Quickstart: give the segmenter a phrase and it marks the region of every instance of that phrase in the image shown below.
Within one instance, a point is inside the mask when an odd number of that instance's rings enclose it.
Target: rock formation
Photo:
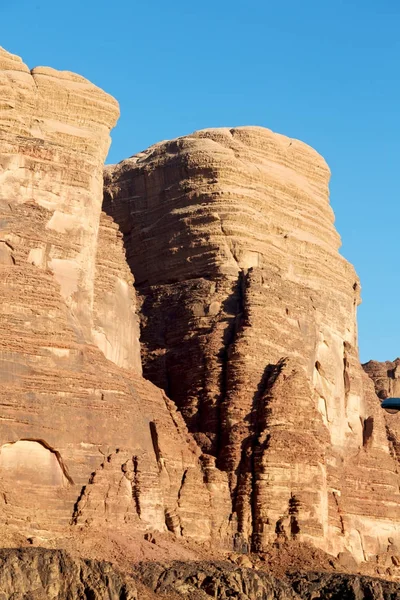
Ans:
[[[225,519],[230,510],[210,492],[220,486],[229,501],[226,476],[199,461],[199,451],[176,408],[163,392],[142,378],[133,278],[126,264],[121,237],[111,218],[101,213],[104,161],[109,144],[109,132],[119,115],[116,101],[80,76],[44,68],[29,70],[19,58],[0,50],[0,342],[0,522],[23,535],[40,535],[43,540],[73,525],[120,526],[166,530],[203,540],[211,539],[214,526]]]
[[[398,358],[393,361],[380,362],[372,360],[362,365],[365,372],[367,373],[374,383],[376,393],[379,398],[384,399],[390,397],[400,397],[400,358]]]
[[[226,561],[197,561],[158,563],[140,563],[127,574],[121,573],[107,562],[78,559],[63,551],[39,548],[19,549],[0,549],[0,598],[17,600],[164,600],[180,599],[187,600],[225,600],[236,598],[242,600],[311,600],[317,598],[334,598],[344,600],[393,600],[399,598],[398,583],[381,579],[336,572],[307,572],[295,570],[281,577],[277,577],[265,571],[236,566]]]
[[[393,362],[389,361],[383,362],[374,361],[372,360],[362,365],[365,372],[372,380],[374,384],[376,395],[382,400],[389,397],[400,397],[400,358],[396,358]],[[389,414],[385,411],[383,411],[386,433],[391,454],[396,458],[396,463],[400,462],[400,422],[398,414]],[[396,473],[399,467],[396,466]]]
[[[105,171],[104,213],[102,174],[111,130],[118,116],[117,102],[82,77],[46,68],[28,69],[20,59],[0,49],[0,528],[8,542],[35,539],[44,545],[77,547],[83,530],[89,537],[117,535],[123,540],[149,529],[185,545],[194,543],[218,553],[265,552],[274,545],[307,542],[348,562],[374,560],[381,552],[395,564],[400,544],[399,444],[397,431],[381,410],[372,382],[358,364],[356,314],[360,286],[354,270],[341,255],[328,198],[329,171],[323,159],[308,146],[258,127],[208,130],[158,145]],[[65,567],[81,579],[68,581],[78,597],[95,597],[85,582],[88,578],[100,587],[110,580],[110,597],[133,598],[107,568],[36,550],[1,556],[7,572],[14,566],[19,577],[31,579],[30,571],[60,573]],[[215,565],[209,567],[211,596],[224,598],[257,588],[273,594],[272,578],[238,574],[236,567],[225,571],[222,588],[215,580]],[[165,577],[196,594],[208,591],[190,565]],[[63,597],[42,587],[37,593]],[[19,595],[37,592],[22,585]],[[298,593],[289,583],[288,598]]]
[[[80,599],[107,600],[138,600],[135,582],[128,576],[124,576],[113,569],[111,565],[106,563],[74,558],[62,551],[55,551],[40,549],[0,549],[0,598],[7,599],[20,600],[24,599],[41,600],[76,600]]]
[[[181,563],[177,561],[170,564],[141,564],[136,570],[136,576],[155,592],[155,597],[204,600],[211,598],[222,600],[237,598],[241,600],[308,600],[328,598],[344,600],[389,600],[399,597],[398,584],[396,583],[369,577],[354,576],[341,573],[293,572],[284,578],[278,579],[267,572],[235,567],[226,562],[208,563]]]
[[[119,224],[139,297],[143,370],[145,376],[163,389],[178,407],[204,454],[229,476],[236,549],[262,550],[275,540],[298,539],[309,542],[334,554],[346,550],[362,561],[388,547],[388,536],[400,541],[400,501],[397,465],[376,396],[358,361],[356,315],[361,289],[353,267],[338,253],[340,243],[328,197],[329,170],[324,160],[307,145],[255,126],[230,129],[209,129],[157,145],[114,166],[106,167],[104,209]]]

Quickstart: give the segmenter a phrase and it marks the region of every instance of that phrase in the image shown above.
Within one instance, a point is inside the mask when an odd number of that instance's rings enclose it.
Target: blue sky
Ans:
[[[399,293],[399,239],[400,213],[398,183],[400,172],[400,78],[400,2],[396,0],[173,0],[120,0],[114,3],[103,0],[71,0],[64,2],[45,0],[0,1],[0,45],[21,56],[29,66],[46,65],[79,72],[119,99],[122,116],[115,130],[108,162],[115,162],[133,154],[162,139],[173,138],[203,127],[249,125],[261,125],[309,143],[325,157],[332,169],[331,200],[336,216],[336,225],[343,239],[342,253],[354,264],[361,279],[363,302],[359,310],[359,336],[361,359],[391,360],[400,355],[400,320],[397,316]]]

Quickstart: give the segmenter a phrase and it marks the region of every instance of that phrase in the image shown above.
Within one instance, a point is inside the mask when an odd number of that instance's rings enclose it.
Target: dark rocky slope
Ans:
[[[38,548],[26,549],[0,549],[0,600],[126,600],[138,600],[136,587],[132,579],[117,572],[109,563],[75,558],[63,551]]]
[[[396,583],[374,578],[340,573],[296,572],[283,579],[278,579],[267,572],[235,567],[228,562],[214,563],[183,563],[175,562],[171,564],[148,564],[140,565],[137,570],[140,579],[158,595],[167,598],[179,598],[187,600],[210,600],[210,598],[221,600],[235,599],[240,600],[310,600],[321,599],[342,600],[394,600],[400,598],[400,586]]]

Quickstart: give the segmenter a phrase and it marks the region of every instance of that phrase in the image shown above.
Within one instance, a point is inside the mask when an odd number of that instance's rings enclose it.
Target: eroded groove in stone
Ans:
[[[80,76],[43,67],[30,71],[20,59],[0,49],[0,302],[0,500],[0,522],[17,536],[49,538],[72,534],[67,528],[89,527],[116,530],[147,529],[166,531],[165,512],[169,511],[184,523],[184,536],[210,541],[216,508],[204,512],[201,507],[211,505],[211,488],[205,481],[197,447],[175,406],[169,406],[163,393],[141,377],[138,321],[133,279],[125,260],[122,237],[115,222],[101,211],[103,191],[103,163],[110,143],[110,131],[120,114],[116,100]],[[189,468],[192,483],[178,501],[182,477]],[[154,452],[149,422],[157,423],[158,460]]]
[[[400,536],[400,502],[396,458],[390,454],[384,419],[371,383],[363,373],[358,359],[356,313],[361,290],[354,268],[339,254],[340,238],[335,229],[328,194],[329,170],[324,160],[309,146],[256,126],[205,130],[160,144],[105,170],[104,210],[115,219],[123,233],[127,259],[135,278],[141,313],[142,360],[145,377],[164,388],[176,404],[204,453],[226,472],[229,480],[232,506],[230,522],[237,525],[235,545],[260,549],[277,538],[306,540],[333,553],[348,550],[360,560],[386,546],[388,536]],[[275,378],[265,377],[272,365],[280,365]]]

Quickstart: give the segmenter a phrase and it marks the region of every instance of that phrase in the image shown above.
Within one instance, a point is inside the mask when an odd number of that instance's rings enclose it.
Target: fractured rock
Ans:
[[[335,555],[348,550],[359,562],[386,549],[388,536],[400,537],[400,499],[396,457],[391,454],[385,423],[372,386],[360,367],[357,345],[356,309],[360,299],[360,285],[353,267],[338,253],[340,242],[328,196],[329,170],[324,160],[309,146],[257,126],[206,130],[158,144],[114,166],[105,167],[104,210],[116,220],[124,236],[127,259],[133,273],[140,307],[143,374],[172,398],[204,453],[214,457],[218,468],[228,474],[232,504],[231,523],[236,523],[235,548],[261,550],[271,542],[291,540],[307,541]]]
[[[74,558],[64,551],[47,550],[42,548],[22,549],[0,549],[0,599],[12,598],[16,600],[23,599],[48,600],[46,599],[59,600],[93,599],[100,600],[137,600],[138,596],[135,584],[131,577],[122,574],[117,571],[108,563]]]
[[[179,413],[163,392],[141,378],[139,335],[132,276],[126,264],[119,229],[110,217],[101,214],[103,163],[110,143],[109,133],[119,115],[117,101],[80,76],[41,67],[31,71],[20,59],[0,49],[0,395],[0,517],[2,524],[30,538],[38,535],[45,539],[71,526],[133,527],[165,531],[172,526],[179,534],[205,541],[211,540],[215,512],[211,492],[195,442],[189,434]]]

